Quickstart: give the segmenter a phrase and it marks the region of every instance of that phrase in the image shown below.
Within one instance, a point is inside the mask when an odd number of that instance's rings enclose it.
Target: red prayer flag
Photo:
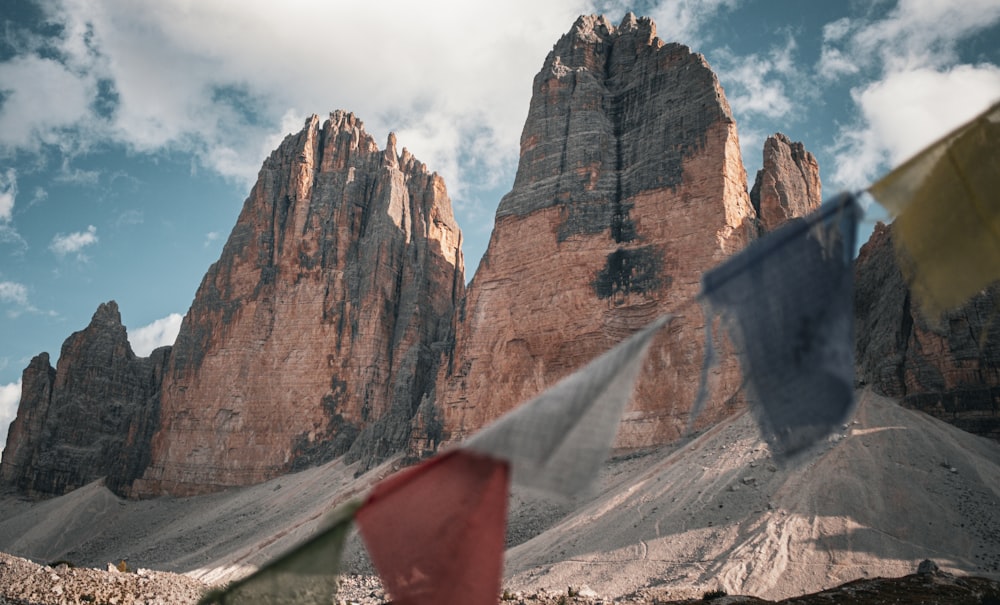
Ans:
[[[450,603],[484,605],[497,604],[501,585],[509,483],[509,467],[505,461],[462,449],[455,449],[390,477],[376,485],[356,515],[355,520],[385,587],[395,603],[402,605],[438,605]]]

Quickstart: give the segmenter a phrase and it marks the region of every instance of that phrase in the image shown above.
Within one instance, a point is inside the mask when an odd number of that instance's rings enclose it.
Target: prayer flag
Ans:
[[[893,239],[902,271],[928,319],[935,323],[942,312],[961,304],[1000,277],[1000,102],[970,122],[921,152],[870,187],[869,192],[896,217],[893,223]]]
[[[807,448],[847,420],[853,410],[853,257],[856,228],[861,212],[853,194],[844,194],[803,219],[795,219],[749,245],[745,250],[703,275],[702,299],[706,304],[706,327],[712,324],[713,312],[719,313],[739,356],[747,388],[748,401],[765,438],[777,457],[789,456]],[[706,363],[713,356],[706,350]]]
[[[446,603],[461,603],[469,605],[496,605],[501,584],[510,470],[506,462],[462,449],[454,449],[392,476],[377,484],[355,516],[360,532],[385,587],[396,605],[438,605]]]
[[[513,482],[558,495],[569,496],[587,487],[596,476],[608,453],[617,431],[623,410],[632,397],[635,380],[643,364],[648,347],[653,337],[671,318],[666,316],[660,318],[526,403],[508,413],[466,441],[462,447],[508,461],[511,465]]]
[[[350,528],[353,515],[361,503],[352,502],[335,511],[328,523],[328,527],[291,551],[279,557],[251,575],[219,591],[211,591],[200,601],[198,605],[256,605],[329,604],[337,591],[337,579],[344,542]]]

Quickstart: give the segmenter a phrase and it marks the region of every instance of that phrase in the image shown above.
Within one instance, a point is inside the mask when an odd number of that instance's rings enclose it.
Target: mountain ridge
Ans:
[[[703,273],[762,233],[820,205],[819,165],[804,146],[779,133],[765,140],[763,167],[749,190],[734,120],[721,85],[702,56],[682,45],[660,41],[652,21],[629,14],[617,27],[604,17],[582,16],[554,46],[535,77],[514,186],[500,202],[490,245],[467,289],[461,243],[444,182],[390,136],[381,151],[356,115],[337,110],[324,122],[314,115],[267,158],[220,258],[205,275],[174,345],[139,360],[130,351],[120,319],[109,321],[103,304],[92,323],[93,350],[111,362],[92,372],[83,346],[69,346],[55,370],[42,355],[25,370],[23,399],[0,466],[0,480],[38,497],[62,493],[104,475],[114,493],[138,498],[199,493],[258,482],[342,456],[366,470],[401,452],[415,460],[461,439],[600,353],[657,316],[693,302]],[[701,368],[704,320],[692,305],[656,341],[615,444],[622,449],[656,447],[682,437]],[[989,395],[999,382],[992,338],[984,356],[965,338],[953,349],[927,328],[916,343],[934,343],[941,363],[964,355],[948,376],[984,376],[973,415],[957,413],[963,394],[919,391],[941,381],[907,378],[905,399],[954,418],[978,418],[970,426],[996,426],[997,410]],[[858,301],[879,300],[857,313],[861,336],[897,313],[901,280],[879,299],[881,268],[894,264],[891,247],[883,246],[860,259]],[[709,427],[741,409],[739,367],[724,345],[721,363],[708,377],[713,396],[697,427]],[[859,343],[860,379],[888,395],[898,395],[883,366],[900,344],[889,334],[878,348]],[[75,419],[82,415],[109,421],[109,439],[88,439]],[[941,373],[934,364],[912,363],[918,346],[908,347],[911,376]],[[144,376],[111,388],[108,381],[138,373]],[[105,395],[117,389],[132,393],[125,402]],[[58,376],[80,375],[71,389]]]

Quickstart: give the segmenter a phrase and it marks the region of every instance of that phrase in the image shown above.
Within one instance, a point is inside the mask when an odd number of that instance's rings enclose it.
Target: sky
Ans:
[[[752,185],[766,136],[781,131],[817,155],[825,193],[865,187],[898,163],[1000,99],[1000,0],[829,0],[654,0],[629,4],[615,0],[410,1],[268,0],[0,0],[0,446],[17,409],[22,371],[33,356],[46,351],[55,365],[63,340],[86,326],[100,302],[117,300],[134,350],[140,356],[173,340],[206,269],[217,259],[264,159],[287,134],[298,131],[309,116],[344,108],[357,114],[382,147],[389,133],[444,179],[461,229],[469,280],[486,248],[499,199],[511,188],[533,79],[551,48],[581,14],[604,13],[617,24],[628,11],[654,18],[661,39],[681,43],[704,55],[719,77],[737,121],[744,162]]]

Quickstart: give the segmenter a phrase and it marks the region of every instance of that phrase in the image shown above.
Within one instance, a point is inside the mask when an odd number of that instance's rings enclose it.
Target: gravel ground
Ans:
[[[839,434],[796,465],[774,464],[747,415],[732,418],[678,447],[618,457],[607,464],[594,491],[569,501],[552,501],[515,489],[512,494],[504,586],[514,603],[660,603],[696,598],[716,589],[778,601],[846,584],[911,574],[920,560],[931,558],[953,577],[978,576],[1000,581],[1000,445],[865,393],[854,420]],[[329,512],[347,500],[362,497],[372,483],[398,469],[394,461],[355,479],[355,468],[335,462],[257,485],[189,498],[164,498],[136,502],[119,499],[98,482],[58,498],[35,502],[0,492],[0,551],[23,558],[0,557],[0,603],[195,603],[204,588],[241,578],[313,534]],[[359,536],[349,537],[342,563],[345,574],[338,600],[366,605],[385,601]],[[106,572],[107,564],[121,560],[133,567],[159,570],[120,574]],[[70,561],[78,567],[46,568],[28,562]],[[581,598],[586,584],[599,596]],[[965,590],[944,584],[934,590]]]
[[[0,604],[34,605],[63,604],[88,604],[131,605],[135,604],[166,605],[196,603],[203,593],[206,587],[203,583],[183,575],[140,569],[132,573],[73,567],[63,564],[50,567],[36,564],[27,560],[0,553]]]
[[[717,595],[692,595],[684,599],[663,589],[645,589],[614,599],[601,597],[585,586],[569,587],[562,592],[505,590],[498,600],[501,605],[660,605],[706,603],[720,605],[780,603],[784,605],[834,605],[838,604],[877,605],[915,605],[919,603],[946,603],[954,605],[1000,605],[1000,581],[968,577],[958,577],[935,569],[899,578],[859,580],[821,592],[774,602],[753,597]],[[108,605],[157,604],[182,605],[195,604],[207,588],[205,584],[183,575],[141,569],[134,572],[121,572],[111,567],[107,570],[70,567],[66,565],[44,566],[0,553],[0,605],[62,605],[67,604]],[[384,605],[388,602],[376,577],[348,573],[341,578],[341,588],[334,602],[338,605]]]

